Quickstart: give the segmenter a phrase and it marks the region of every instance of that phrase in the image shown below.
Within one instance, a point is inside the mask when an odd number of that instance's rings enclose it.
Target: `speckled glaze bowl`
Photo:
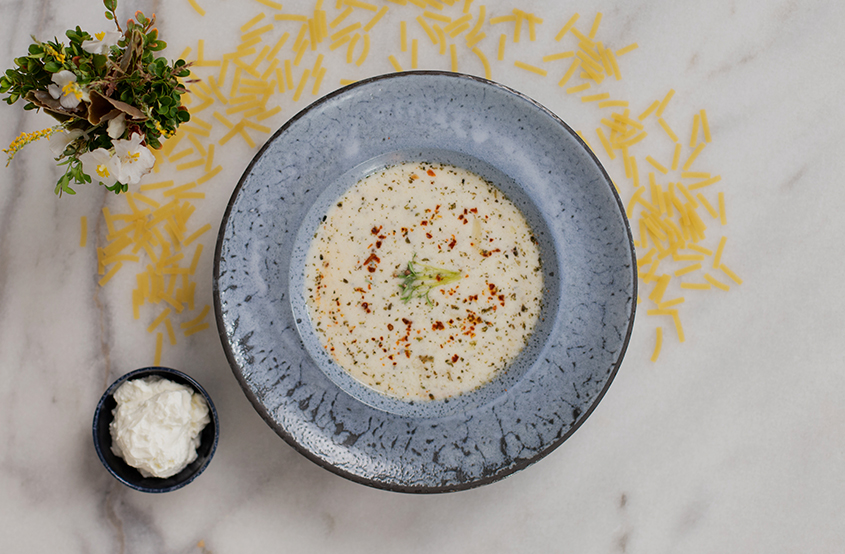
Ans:
[[[92,429],[95,449],[99,458],[107,470],[119,481],[129,487],[142,492],[155,493],[170,492],[181,488],[192,482],[205,470],[215,453],[219,437],[219,424],[217,412],[209,395],[196,380],[181,371],[163,367],[148,367],[135,370],[120,377],[108,388],[101,398],[95,410]],[[113,419],[113,411],[116,406],[114,393],[126,381],[153,376],[157,376],[191,388],[203,396],[209,408],[210,421],[200,434],[200,444],[197,450],[198,457],[179,473],[168,478],[145,477],[136,469],[130,466],[120,457],[111,452],[112,441],[109,426]]]
[[[315,463],[356,482],[392,491],[429,493],[462,490],[493,482],[531,465],[565,441],[595,409],[621,364],[633,325],[637,290],[635,257],[629,226],[613,184],[593,154],[564,122],[537,103],[504,86],[477,77],[441,72],[407,72],[368,79],[331,93],[296,115],[269,140],[246,170],[232,196],[220,229],[215,256],[213,289],[218,332],[235,375],[258,412],[279,435]],[[540,247],[545,283],[541,320],[526,347],[509,368],[488,385],[449,400],[413,403],[384,396],[355,381],[324,352],[310,323],[304,297],[304,264],[310,239],[329,206],[359,179],[383,167],[406,161],[426,161],[463,166],[492,182],[518,206],[533,229]]]

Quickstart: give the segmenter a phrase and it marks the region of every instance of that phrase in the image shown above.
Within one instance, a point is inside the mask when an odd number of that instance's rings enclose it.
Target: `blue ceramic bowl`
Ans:
[[[366,79],[318,100],[286,123],[257,154],[234,191],[220,229],[215,256],[213,291],[219,333],[233,372],[257,411],[278,434],[315,463],[359,483],[400,492],[442,492],[466,489],[496,481],[537,461],[565,441],[595,409],[621,364],[633,326],[637,288],[635,255],[629,226],[621,203],[606,172],[576,133],[550,111],[512,89],[476,77],[444,72],[407,72]],[[486,386],[448,400],[414,403],[381,395],[351,378],[322,350],[305,306],[303,270],[310,239],[329,206],[359,179],[383,167],[408,160],[457,165],[473,171],[492,182],[518,206],[533,229],[540,248],[545,284],[541,320],[525,348],[507,370]]]
[[[136,370],[122,376],[111,385],[101,398],[95,410],[93,422],[93,437],[95,449],[99,458],[108,471],[119,481],[129,487],[142,492],[159,493],[174,491],[190,483],[204,471],[213,456],[217,446],[219,434],[219,424],[217,412],[209,395],[195,380],[183,372],[163,367],[150,367]],[[202,395],[209,407],[210,421],[202,431],[200,437],[200,444],[197,451],[198,457],[178,474],[168,478],[143,477],[138,470],[130,466],[121,458],[112,452],[109,426],[113,419],[113,411],[117,404],[112,394],[126,381],[152,376],[158,376],[189,387]]]

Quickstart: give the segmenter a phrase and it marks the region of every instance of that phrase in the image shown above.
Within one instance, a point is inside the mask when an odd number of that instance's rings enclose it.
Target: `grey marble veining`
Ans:
[[[666,341],[658,364],[648,362],[654,343],[653,320],[639,315],[623,367],[600,406],[564,446],[525,471],[476,490],[434,497],[399,495],[364,487],[331,474],[296,453],[265,424],[237,385],[214,332],[197,333],[165,352],[162,362],[191,374],[209,391],[220,413],[221,435],[217,454],[205,473],[187,488],[158,497],[128,491],[107,474],[96,458],[90,438],[92,412],[101,393],[118,375],[152,363],[155,338],[146,332],[152,311],[134,321],[127,300],[133,285],[129,273],[99,289],[94,247],[106,242],[99,210],[120,201],[93,188],[58,200],[51,193],[57,175],[46,145],[32,145],[0,174],[0,550],[11,552],[227,552],[292,550],[335,552],[838,552],[845,546],[841,469],[845,444],[841,346],[845,309],[840,283],[843,263],[839,238],[845,231],[839,208],[843,203],[841,140],[845,118],[837,99],[845,81],[839,58],[845,44],[840,28],[845,8],[832,0],[763,3],[718,1],[702,4],[655,2],[566,3],[528,0],[519,6],[544,18],[536,42],[509,43],[505,61],[495,61],[495,42],[504,26],[491,26],[482,47],[493,67],[493,78],[538,100],[591,140],[612,178],[624,180],[620,161],[606,159],[594,137],[598,111],[556,86],[562,70],[543,78],[512,66],[515,59],[539,65],[543,55],[573,48],[553,37],[574,12],[580,13],[579,27],[586,32],[597,8],[604,13],[600,35],[617,48],[636,41],[640,48],[623,58],[623,79],[609,89],[638,111],[673,88],[677,91],[665,115],[684,141],[689,135],[688,114],[706,107],[715,139],[698,161],[722,176],[728,204],[727,262],[746,282],[724,294],[688,295],[683,319],[687,342]],[[209,58],[235,49],[242,25],[264,8],[256,1],[197,0],[207,13],[201,18],[186,0],[119,6],[127,18],[137,8],[158,13],[171,58],[204,37]],[[52,38],[76,23],[89,31],[108,30],[100,2],[72,3],[7,1],[0,3],[0,59],[5,67],[28,46],[30,33]],[[346,64],[342,49],[324,59],[329,71],[323,93],[337,87],[340,78],[361,78],[390,71],[387,54],[397,52],[399,20],[414,28],[416,13],[390,3],[382,34],[364,65]],[[208,189],[198,214],[217,225],[236,182],[255,151],[234,140],[216,153],[225,170]],[[0,105],[0,142],[5,148],[19,133],[49,126],[49,118]],[[449,64],[420,32],[420,68],[448,69]],[[282,113],[266,123],[276,129],[314,98],[308,91],[300,101],[281,100]],[[211,263],[203,257],[197,293],[211,303]],[[474,54],[459,48],[459,67],[477,75],[484,71]],[[507,15],[515,5],[498,0],[487,1],[488,16]],[[79,216],[87,215],[91,231],[88,248],[79,247]],[[283,3],[288,13],[309,13],[314,3],[294,0]],[[213,249],[213,237],[204,236],[206,253]]]

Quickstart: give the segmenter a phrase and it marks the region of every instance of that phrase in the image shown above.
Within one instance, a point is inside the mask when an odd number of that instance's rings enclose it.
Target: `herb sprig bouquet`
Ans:
[[[9,95],[3,99],[10,105],[22,99],[25,110],[42,109],[60,122],[56,126],[32,133],[24,133],[3,151],[8,154],[7,167],[19,149],[36,140],[48,137],[57,162],[65,171],[56,184],[55,194],[76,194],[70,185],[97,182],[115,193],[125,192],[151,170],[156,160],[149,148],[161,148],[161,141],[173,135],[178,126],[190,119],[189,111],[181,105],[181,95],[186,91],[179,79],[189,77],[188,63],[180,59],[171,64],[164,58],[155,55],[167,46],[158,36],[154,14],[150,19],[139,11],[122,29],[116,14],[117,0],[104,0],[106,18],[115,22],[116,30],[92,35],[77,27],[66,32],[69,44],[53,41],[42,42],[34,38],[27,55],[14,60],[15,66],[0,77],[0,93]]]

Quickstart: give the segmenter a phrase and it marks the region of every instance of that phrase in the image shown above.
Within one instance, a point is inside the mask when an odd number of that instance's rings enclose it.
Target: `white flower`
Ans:
[[[49,146],[54,155],[58,157],[62,155],[69,144],[74,140],[83,134],[81,130],[77,129],[74,129],[70,131],[60,131],[53,134],[49,139]]]
[[[59,99],[62,106],[67,109],[73,109],[77,107],[81,100],[89,101],[87,89],[78,85],[76,75],[67,70],[63,70],[56,73],[52,76],[53,85],[48,85],[48,91],[54,99]]]
[[[96,40],[87,40],[82,42],[82,49],[89,53],[102,55],[108,53],[111,46],[117,45],[118,42],[122,36],[121,32],[114,31],[95,33]]]
[[[113,159],[118,182],[128,185],[135,185],[152,169],[155,163],[155,157],[149,149],[141,144],[143,136],[136,133],[127,140],[117,140],[113,141],[115,153]]]
[[[111,186],[118,180],[115,168],[115,157],[106,149],[101,148],[87,152],[79,156],[83,166],[83,171],[90,176],[94,182],[101,182],[107,186]]]
[[[122,113],[116,117],[109,120],[108,125],[107,132],[109,137],[113,139],[117,139],[122,136],[126,129],[125,114]]]

